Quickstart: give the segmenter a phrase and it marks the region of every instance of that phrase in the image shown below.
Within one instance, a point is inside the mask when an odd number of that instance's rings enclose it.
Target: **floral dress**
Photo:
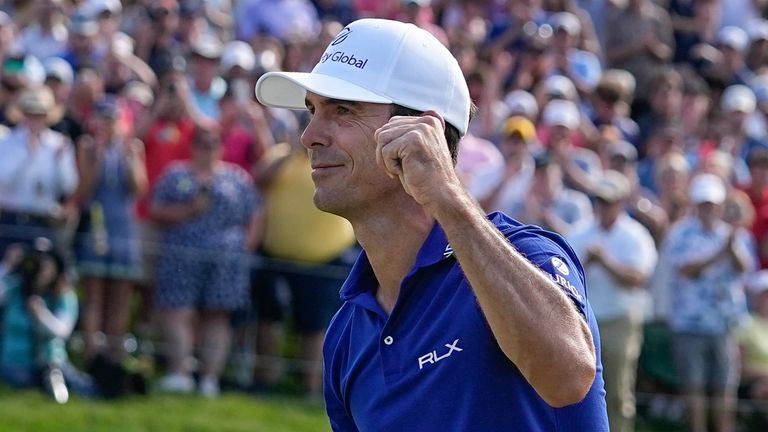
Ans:
[[[178,224],[166,226],[162,229],[157,268],[157,303],[159,307],[172,308],[187,306],[226,310],[233,310],[247,306],[249,301],[248,256],[245,247],[246,226],[254,213],[262,205],[253,184],[245,172],[237,166],[224,163],[222,168],[215,173],[209,187],[211,204],[202,214]],[[188,164],[178,163],[173,165],[162,175],[153,192],[152,199],[153,204],[180,204],[191,203],[203,190],[204,186],[196,179]]]

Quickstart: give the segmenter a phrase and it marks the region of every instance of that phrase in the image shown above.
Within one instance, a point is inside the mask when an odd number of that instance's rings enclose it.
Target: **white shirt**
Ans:
[[[23,126],[18,126],[6,137],[0,141],[0,209],[17,212],[47,215],[59,207],[59,197],[71,194],[77,186],[78,178],[73,146],[65,136],[48,128],[42,132],[39,146],[34,152],[30,152],[28,145],[29,130]]]
[[[44,33],[41,27],[37,24],[33,24],[22,31],[21,38],[22,44],[26,53],[35,57],[40,61],[44,61],[51,57],[63,55],[67,49],[68,39],[68,31],[65,25],[59,24],[54,25],[51,34]]]
[[[598,320],[608,319],[628,313],[647,315],[651,306],[650,295],[644,287],[628,286],[617,281],[603,265],[595,262],[586,265],[585,261],[587,249],[594,245],[602,245],[604,252],[612,259],[650,275],[655,267],[658,257],[655,245],[652,237],[646,228],[626,214],[621,214],[608,231],[604,231],[597,219],[592,223],[575,228],[567,239],[581,260],[585,263],[585,277],[590,301],[595,315]]]

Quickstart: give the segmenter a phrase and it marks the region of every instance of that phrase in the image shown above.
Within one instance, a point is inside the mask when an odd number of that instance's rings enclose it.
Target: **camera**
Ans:
[[[32,245],[23,246],[23,256],[13,271],[20,277],[23,297],[27,298],[34,295],[42,296],[50,293],[64,270],[65,265],[64,260],[59,253],[54,250],[52,242],[46,238],[37,238]],[[54,274],[49,281],[43,281],[44,283],[39,283],[38,278],[45,265],[54,265]]]

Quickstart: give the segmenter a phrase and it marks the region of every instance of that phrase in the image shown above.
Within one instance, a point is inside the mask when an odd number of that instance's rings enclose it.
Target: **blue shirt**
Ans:
[[[523,225],[500,213],[493,213],[490,219],[519,251],[548,274],[564,290],[587,320],[595,342],[598,361],[596,379],[584,400],[568,407],[553,408],[544,401],[500,349],[441,228],[436,224],[418,254],[415,265],[402,282],[400,295],[390,315],[386,314],[375,299],[377,282],[364,251],[359,257],[342,289],[344,304],[334,318],[328,330],[324,346],[324,380],[326,405],[332,428],[336,431],[576,431],[608,431],[597,325],[586,299],[583,270],[573,252],[560,236],[531,225]]]

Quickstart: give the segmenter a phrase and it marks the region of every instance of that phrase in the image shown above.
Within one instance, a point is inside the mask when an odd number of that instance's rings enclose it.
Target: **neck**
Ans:
[[[210,174],[214,172],[217,165],[217,161],[211,161],[207,160],[201,161],[197,161],[193,160],[192,163],[193,170],[199,174]]]
[[[359,242],[365,251],[379,284],[379,288],[376,294],[377,300],[387,313],[391,312],[399,294],[401,283],[415,262],[417,254],[433,226],[434,220],[425,210],[408,197],[409,202],[402,205],[389,205],[384,211],[380,208],[373,214],[365,218],[350,219]]]

